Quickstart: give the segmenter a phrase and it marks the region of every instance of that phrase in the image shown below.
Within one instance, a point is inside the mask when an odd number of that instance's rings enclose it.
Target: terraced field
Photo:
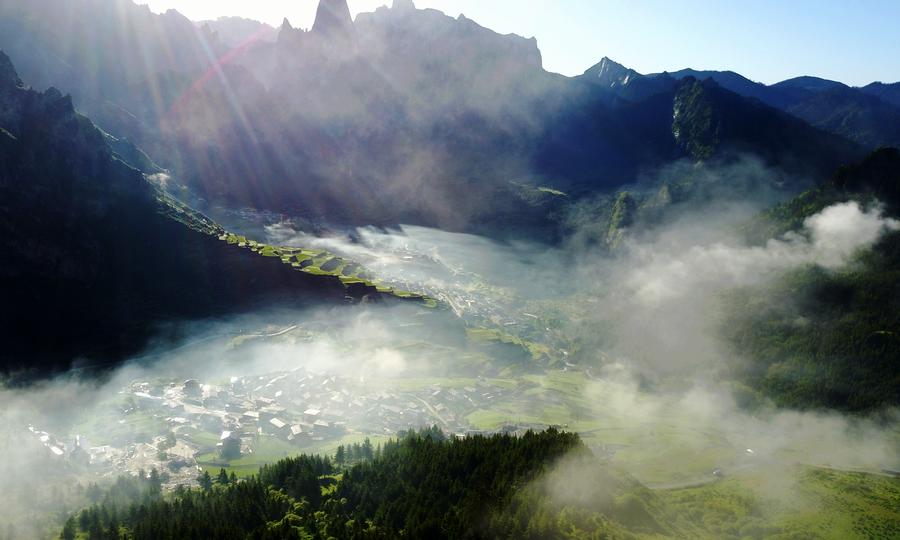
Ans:
[[[328,279],[337,279],[347,290],[349,295],[355,298],[361,298],[370,294],[384,295],[420,303],[424,307],[435,308],[439,305],[436,300],[423,294],[398,289],[383,283],[358,263],[323,250],[319,250],[269,245],[228,231],[206,216],[161,190],[156,190],[160,213],[194,230],[210,236],[215,236],[221,241],[240,249],[246,249],[259,256],[275,259],[299,272]]]

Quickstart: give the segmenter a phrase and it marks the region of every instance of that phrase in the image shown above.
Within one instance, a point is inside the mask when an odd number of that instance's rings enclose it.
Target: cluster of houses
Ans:
[[[401,431],[434,425],[452,433],[466,433],[471,431],[464,416],[509,391],[491,384],[485,379],[477,379],[469,386],[449,388],[437,384],[408,391],[375,387],[336,375],[312,373],[301,367],[293,371],[246,377],[234,377],[227,383],[215,385],[192,380],[155,387],[145,382],[134,383],[130,389],[139,407],[159,411],[175,434],[203,432],[217,434],[217,449],[224,454],[251,453],[259,436],[273,436],[301,447],[315,446],[323,442],[338,439],[348,433],[393,435]]]
[[[214,452],[225,461],[254,452],[262,437],[276,438],[304,449],[318,447],[351,433],[393,435],[403,431],[436,425],[446,432],[461,435],[478,433],[466,422],[466,415],[514,391],[491,384],[487,379],[473,379],[470,385],[450,387],[438,384],[406,390],[383,388],[337,375],[312,373],[302,367],[292,371],[234,378],[218,384],[206,384],[194,379],[179,381],[135,381],[122,390],[124,406],[121,424],[133,415],[154,419],[165,428],[148,439],[123,442],[105,441],[103,446],[91,446],[78,434],[71,442],[65,442],[32,426],[28,428],[36,439],[55,457],[72,462],[76,460],[112,474],[162,469],[179,482],[190,482],[197,474],[197,455]]]

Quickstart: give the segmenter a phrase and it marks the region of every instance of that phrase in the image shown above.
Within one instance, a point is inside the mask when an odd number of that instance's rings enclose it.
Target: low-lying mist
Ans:
[[[390,230],[363,227],[348,234],[320,237],[295,230],[288,221],[266,227],[269,243],[325,249],[358,261],[381,279],[444,301],[437,311],[406,305],[363,305],[298,312],[272,311],[226,320],[185,323],[192,338],[180,343],[158,343],[145,354],[98,378],[75,372],[27,387],[0,389],[0,478],[4,478],[0,520],[28,530],[28,510],[71,512],[80,485],[101,479],[86,469],[71,467],[50,448],[71,445],[75,437],[102,438],[91,418],[126,426],[135,412],[123,404],[136,383],[174,389],[190,378],[206,385],[227,387],[242,379],[270,379],[270,374],[301,372],[343,380],[334,390],[350,403],[357,394],[396,393],[401,401],[416,402],[445,389],[482,385],[483,391],[451,419],[427,405],[415,421],[480,431],[506,423],[532,427],[557,423],[579,432],[598,455],[654,487],[675,487],[707,479],[716,467],[730,472],[793,463],[871,470],[900,467],[900,417],[896,411],[879,411],[877,417],[846,416],[835,412],[780,410],[770,406],[749,411],[736,404],[729,350],[717,333],[720,293],[736,287],[766,283],[791,270],[815,264],[829,271],[845,268],[859,251],[871,246],[886,232],[900,229],[900,222],[883,217],[878,209],[851,202],[829,207],[805,221],[802,230],[755,246],[744,241],[738,228],[760,209],[749,204],[709,204],[666,220],[665,226],[636,229],[613,253],[571,242],[550,247],[536,242],[499,242],[482,237],[411,226]],[[372,425],[363,407],[343,418],[342,429],[351,434],[391,436],[386,427]],[[472,342],[473,329],[510,337],[505,344],[522,346],[518,356]],[[137,427],[124,435],[122,444],[152,443],[160,434]],[[309,399],[297,394],[295,407],[323,407],[322,398]],[[564,478],[549,479],[550,486],[570,484],[572,467],[562,467]],[[107,478],[138,471],[106,468]],[[247,395],[269,396],[262,382]],[[328,449],[328,439],[303,446]]]

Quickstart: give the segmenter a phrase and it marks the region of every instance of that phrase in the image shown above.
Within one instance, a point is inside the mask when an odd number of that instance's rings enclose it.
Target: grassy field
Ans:
[[[708,538],[760,538],[883,539],[900,538],[900,479],[866,474],[797,466],[781,469],[761,469],[744,473],[705,486],[656,492],[667,505],[672,516],[681,526],[705,532],[700,536]]]
[[[211,474],[223,467],[229,474],[233,472],[239,477],[249,476],[256,473],[261,466],[270,463],[301,453],[297,446],[293,445],[274,436],[260,435],[258,440],[254,445],[253,453],[243,455],[237,459],[228,461],[221,459],[217,451],[207,452],[196,457],[198,465],[205,470],[209,470]]]
[[[390,437],[379,435],[370,435],[358,433],[350,433],[336,440],[299,446],[282,440],[273,436],[261,435],[256,443],[252,454],[244,454],[240,458],[232,460],[223,460],[217,451],[206,452],[196,457],[199,466],[212,474],[224,468],[229,474],[233,472],[239,477],[244,477],[256,474],[261,466],[275,462],[283,458],[303,454],[316,454],[333,456],[338,446],[363,442],[367,438],[375,445],[386,442]]]

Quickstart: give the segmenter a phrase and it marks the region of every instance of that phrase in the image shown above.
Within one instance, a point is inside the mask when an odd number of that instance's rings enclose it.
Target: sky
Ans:
[[[752,0],[542,0],[416,0],[417,8],[436,8],[454,17],[462,14],[495,31],[537,38],[547,70],[570,75],[580,74],[605,56],[643,73],[678,70],[683,68],[733,70],[766,85],[799,75],[813,75],[859,86],[873,81],[900,82],[900,0]],[[286,16],[294,27],[311,27],[318,0],[136,0],[159,12],[174,8],[195,21],[233,14],[278,25]],[[347,0],[354,15],[374,9],[392,0]]]

